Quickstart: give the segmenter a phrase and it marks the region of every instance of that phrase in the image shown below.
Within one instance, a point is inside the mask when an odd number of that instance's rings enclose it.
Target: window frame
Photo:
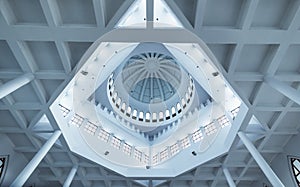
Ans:
[[[299,176],[300,176],[300,167],[299,169],[297,168],[295,169],[299,170],[299,171],[298,175],[296,175],[295,170],[294,172],[294,167],[295,167],[293,163],[296,159],[297,160],[300,162],[300,157],[296,156],[288,156],[288,158],[289,168],[292,175],[291,174],[292,178],[292,179],[295,185],[300,187],[300,180],[297,179],[297,176]]]
[[[4,163],[2,163],[4,164],[0,166],[0,187],[4,179],[6,172],[9,159],[9,155],[0,155],[0,159],[5,159]]]

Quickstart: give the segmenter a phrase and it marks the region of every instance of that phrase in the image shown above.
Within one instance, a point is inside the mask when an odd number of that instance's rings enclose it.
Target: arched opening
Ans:
[[[292,171],[292,175],[295,177],[293,177],[297,185],[300,186],[300,158],[290,157],[289,160],[291,167]]]

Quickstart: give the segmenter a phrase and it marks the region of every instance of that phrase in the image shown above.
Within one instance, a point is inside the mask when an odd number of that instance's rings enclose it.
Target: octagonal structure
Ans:
[[[232,144],[243,119],[248,109],[241,101],[224,78],[218,64],[217,60],[202,40],[185,29],[147,28],[141,29],[116,29],[100,38],[89,48],[80,61],[77,73],[63,91],[53,103],[50,108],[71,150],[76,153],[99,164],[111,169],[127,177],[173,177],[193,168],[227,152]]]

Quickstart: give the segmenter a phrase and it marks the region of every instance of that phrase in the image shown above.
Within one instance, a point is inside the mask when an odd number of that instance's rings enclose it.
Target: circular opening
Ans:
[[[146,52],[130,57],[125,64],[122,70],[122,82],[126,90],[130,96],[136,100],[146,104],[155,103],[160,103],[165,101],[171,98],[175,94],[181,83],[182,76],[182,72],[181,68],[177,63],[171,56],[155,52]]]

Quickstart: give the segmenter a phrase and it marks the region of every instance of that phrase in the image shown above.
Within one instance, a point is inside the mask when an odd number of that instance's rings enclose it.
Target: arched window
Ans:
[[[8,160],[8,156],[0,156],[0,186],[4,177],[5,171],[7,166]]]
[[[298,186],[300,187],[300,158],[298,158],[290,157],[290,162],[294,178]]]

